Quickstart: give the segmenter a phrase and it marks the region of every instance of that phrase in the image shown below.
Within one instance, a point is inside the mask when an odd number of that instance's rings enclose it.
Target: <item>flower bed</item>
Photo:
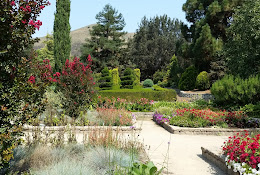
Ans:
[[[237,133],[237,135],[229,138],[228,142],[224,142],[223,150],[226,155],[226,159],[225,160],[227,165],[230,170],[232,167],[234,172],[238,172],[241,174],[250,175],[248,174],[253,175],[260,174],[260,147],[259,142],[260,134],[254,135],[256,136],[250,137],[250,136],[247,131],[244,132],[246,133],[242,134]]]
[[[209,109],[200,109],[189,108],[185,108],[181,109],[174,109],[171,115],[168,114],[164,114],[156,112],[154,115],[154,120],[159,124],[161,124],[161,122],[168,122],[172,125],[184,127],[195,127],[193,128],[204,127],[217,126],[222,128],[233,127],[242,128],[259,127],[259,122],[255,121],[256,122],[251,122],[251,121],[245,113],[241,111],[236,111],[230,112],[224,111],[218,110],[220,111],[213,111]]]

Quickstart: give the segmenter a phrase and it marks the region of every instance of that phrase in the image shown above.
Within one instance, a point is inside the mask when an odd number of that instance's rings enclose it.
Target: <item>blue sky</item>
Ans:
[[[122,14],[125,20],[126,24],[124,31],[129,32],[134,32],[138,29],[138,25],[143,17],[145,16],[149,18],[158,15],[162,15],[166,14],[172,18],[177,18],[186,23],[185,14],[182,10],[182,6],[187,0],[71,0],[71,9],[70,20],[71,30],[79,29],[79,28],[98,22],[95,18],[96,14],[102,11],[103,7],[108,3]],[[45,8],[42,12],[39,18],[43,23],[39,31],[38,30],[32,37],[41,37],[53,31],[53,25],[55,8],[55,4],[56,0],[50,0],[51,5]]]

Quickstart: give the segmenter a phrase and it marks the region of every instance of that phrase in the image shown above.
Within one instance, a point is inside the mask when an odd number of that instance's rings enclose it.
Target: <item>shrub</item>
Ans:
[[[217,104],[226,105],[232,105],[230,106],[238,105],[255,104],[260,101],[260,76],[258,75],[249,77],[248,79],[244,79],[244,80],[239,77],[236,77],[232,75],[227,75],[222,79],[217,81],[213,84],[211,88],[211,92],[214,96],[215,97],[215,101]]]
[[[153,81],[156,85],[160,80],[162,82],[165,78],[166,80],[166,71],[164,70],[160,70],[156,71],[153,75]]]
[[[167,73],[168,77],[168,84],[171,86],[177,86],[180,79],[180,75],[182,70],[181,69],[179,65],[177,57],[174,55],[171,59],[170,65],[169,65]]]
[[[68,114],[72,117],[78,117],[80,113],[80,111],[83,111],[88,108],[91,102],[94,95],[94,88],[95,82],[93,82],[91,67],[92,60],[90,56],[88,58],[88,65],[86,66],[85,67],[83,63],[81,63],[79,58],[75,57],[73,61],[71,62],[67,59],[65,65],[61,74],[58,72],[53,75],[55,79],[56,78],[59,85],[58,88],[63,94],[66,99],[66,100],[63,101],[63,107]],[[55,80],[54,78],[53,81]]]
[[[196,81],[196,87],[200,90],[204,90],[209,89],[210,85],[209,79],[208,77],[208,73],[205,71],[202,72],[197,76]]]
[[[143,83],[143,87],[148,88],[149,87],[153,87],[154,84],[152,80],[150,79],[146,79]]]
[[[126,69],[123,74],[123,77],[121,77],[121,81],[122,79],[121,83],[123,88],[125,88],[132,89],[133,87],[134,79],[133,70],[130,68],[126,68]]]
[[[121,81],[119,75],[118,68],[114,68],[111,72],[112,78],[112,89],[120,89],[120,85]]]
[[[112,78],[111,74],[110,74],[108,69],[106,66],[101,72],[101,78],[99,80],[99,87],[104,90],[109,89],[110,89],[112,88],[112,84],[114,83],[111,82]]]
[[[179,89],[184,90],[191,90],[195,89],[196,81],[197,73],[198,75],[196,68],[193,66],[189,66],[191,67],[188,67],[182,75],[179,82],[178,87],[179,85]]]
[[[4,0],[0,2],[0,12],[1,16],[0,21],[0,58],[1,62],[0,67],[0,104],[1,102],[0,119],[1,126],[0,133],[0,169],[4,167],[8,167],[9,160],[12,158],[13,150],[20,142],[22,133],[21,126],[25,123],[32,117],[36,117],[40,113],[44,106],[41,99],[47,84],[38,73],[45,73],[35,67],[31,67],[34,60],[28,58],[29,56],[25,53],[29,46],[34,43],[32,36],[35,32],[36,28],[38,29],[42,25],[42,21],[36,21],[43,8],[49,4],[47,0],[39,0],[34,2],[30,1],[16,1]]]
[[[135,86],[139,86],[140,84],[140,80],[141,74],[140,69],[134,69],[134,78],[135,76],[133,84]]]
[[[149,100],[160,101],[176,101],[176,92],[175,90],[159,91],[154,91],[150,89],[122,89],[120,90],[108,90],[100,91],[99,94],[100,95],[104,98],[106,97],[111,99],[113,97],[118,97],[124,99],[125,99],[128,101],[134,101],[138,100],[142,98],[145,98]]]

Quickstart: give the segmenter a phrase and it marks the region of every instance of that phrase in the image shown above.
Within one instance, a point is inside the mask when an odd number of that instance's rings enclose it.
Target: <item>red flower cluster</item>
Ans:
[[[257,135],[251,138],[246,130],[244,135],[242,134],[237,133],[237,135],[229,138],[228,142],[224,142],[223,150],[225,154],[229,156],[228,164],[230,161],[234,161],[239,163],[243,163],[243,162],[249,165],[253,168],[257,168],[259,166],[257,166],[260,162],[260,157],[259,153],[260,149],[259,142],[260,134]]]
[[[34,76],[30,76],[28,80],[28,82],[34,84],[35,82],[35,77]]]
[[[206,120],[210,121],[211,124],[214,125],[219,122],[223,122],[224,120],[224,116],[228,114],[224,111],[215,112],[209,109],[203,110],[187,108],[182,108],[184,109],[178,109],[175,111],[177,116],[191,115],[194,117],[199,117]]]
[[[42,24],[43,23],[39,20],[38,19],[35,23],[33,20],[30,20],[28,24],[34,27],[35,29],[36,27],[39,31],[39,29]]]

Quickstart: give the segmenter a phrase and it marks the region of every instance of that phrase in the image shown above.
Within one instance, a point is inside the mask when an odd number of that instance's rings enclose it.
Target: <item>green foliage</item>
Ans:
[[[166,79],[166,71],[164,70],[159,71],[161,70],[159,70],[157,71],[153,74],[153,80],[154,84],[156,84],[160,81],[164,81],[162,80]]]
[[[183,7],[183,11],[185,11],[187,21],[191,23],[190,26],[186,25],[182,25],[182,34],[184,35],[185,41],[181,45],[179,54],[185,61],[193,63],[197,67],[199,71],[205,71],[209,72],[211,62],[217,58],[217,52],[222,50],[222,42],[225,43],[228,35],[226,31],[230,25],[230,21],[229,21],[234,13],[234,8],[235,8],[243,4],[246,0],[240,0],[232,1],[224,0],[220,1],[216,0],[187,0]]]
[[[122,82],[121,80],[122,88],[126,88],[131,89],[133,88],[133,85],[135,78],[133,70],[131,68],[127,68],[124,72],[122,77],[121,78]]]
[[[120,89],[121,80],[119,76],[118,68],[113,68],[115,69],[111,70],[112,80],[112,85],[113,83],[112,88],[113,89]]]
[[[191,67],[188,67],[182,75],[180,80],[179,83],[179,89],[184,90],[191,90],[195,89],[196,82],[196,78],[198,74],[197,71],[197,69],[193,66],[189,66]]]
[[[145,98],[149,100],[160,101],[176,101],[176,97],[177,95],[175,90],[154,91],[151,89],[121,89],[119,90],[109,90],[99,91],[98,94],[102,97],[112,98],[113,97],[118,97],[122,99],[126,99],[128,101],[134,101],[138,100],[142,98]]]
[[[56,10],[55,15],[54,26],[53,31],[54,31],[53,35],[54,41],[54,50],[55,68],[55,72],[61,72],[62,68],[62,67],[65,63],[66,59],[69,59],[70,55],[71,47],[70,28],[71,29],[69,21],[70,15],[70,0],[60,0],[56,2]]]
[[[140,84],[140,80],[141,74],[140,69],[134,69],[134,78],[135,76],[133,84],[135,86],[139,86]]]
[[[36,50],[37,56],[37,60],[42,61],[48,59],[50,62],[51,67],[54,67],[55,66],[54,55],[54,45],[53,36],[49,34],[47,34],[45,38],[46,38],[46,40],[42,42],[46,45],[43,48]]]
[[[122,31],[125,25],[123,15],[116,10],[111,5],[107,4],[103,9],[103,10],[96,15],[97,25],[93,26],[92,30],[90,31],[91,39],[87,39],[86,42],[81,49],[81,58],[86,58],[90,54],[93,58],[94,69],[97,73],[106,66],[110,68],[119,66],[118,58],[119,59],[124,41],[121,37],[126,33]]]
[[[260,0],[246,0],[242,6],[235,10],[235,14],[232,19],[232,22],[229,29],[227,31],[229,35],[227,42],[224,47],[224,55],[227,60],[227,65],[230,71],[230,74],[237,75],[243,78],[247,78],[252,75],[256,75],[256,74],[260,73],[260,29],[259,31],[260,25]]]
[[[46,86],[50,82],[40,78],[41,73],[45,73],[46,69],[42,69],[41,65],[35,65],[35,60],[32,58],[28,60],[24,58],[26,49],[35,42],[31,37],[35,32],[35,28],[41,26],[41,22],[35,22],[41,11],[40,5],[44,6],[48,5],[48,1],[40,0],[35,3],[30,1],[11,1],[5,0],[0,2],[0,15],[1,13],[0,22],[0,61],[1,59],[0,68],[0,129],[0,170],[4,167],[8,167],[9,161],[13,155],[13,150],[20,142],[22,133],[21,128],[23,124],[27,122],[30,118],[34,117],[42,111],[44,107],[42,97]],[[30,8],[30,13],[26,10]],[[27,23],[32,20],[31,24]]]
[[[172,86],[177,86],[180,79],[181,73],[181,69],[179,65],[177,57],[174,54],[173,57],[171,59],[170,64],[168,68],[167,74],[168,74],[167,80],[169,85]]]
[[[197,77],[196,80],[196,87],[200,90],[204,90],[209,89],[210,85],[208,74],[206,71],[201,72]]]
[[[101,78],[99,80],[99,87],[104,90],[107,89],[111,89],[113,84],[111,81],[112,81],[112,77],[110,73],[109,72],[108,68],[106,66],[101,72]]]
[[[158,171],[157,167],[152,163],[154,162],[147,162],[146,164],[140,163],[134,163],[132,167],[130,169],[129,175],[157,175],[161,174],[161,173],[163,169],[162,167],[159,171]]]
[[[180,33],[180,28],[181,22],[176,19],[172,19],[166,15],[158,16],[148,19],[145,16],[140,23],[139,28],[134,36],[133,40],[130,46],[129,53],[129,59],[133,63],[137,65],[140,69],[142,73],[141,78],[142,79],[152,78],[153,74],[158,70],[162,70],[166,68],[169,63],[172,56],[176,50],[176,45],[177,41],[181,38]]]
[[[227,105],[231,106],[238,105],[255,104],[260,101],[260,79],[259,75],[255,76],[252,76],[247,79],[241,79],[240,77],[236,77],[232,75],[227,75],[222,79],[217,81],[212,85],[211,89],[211,93],[214,95],[216,103],[217,103],[221,105]]]
[[[143,87],[148,88],[149,87],[153,87],[154,84],[152,80],[150,79],[146,79],[143,83]]]

